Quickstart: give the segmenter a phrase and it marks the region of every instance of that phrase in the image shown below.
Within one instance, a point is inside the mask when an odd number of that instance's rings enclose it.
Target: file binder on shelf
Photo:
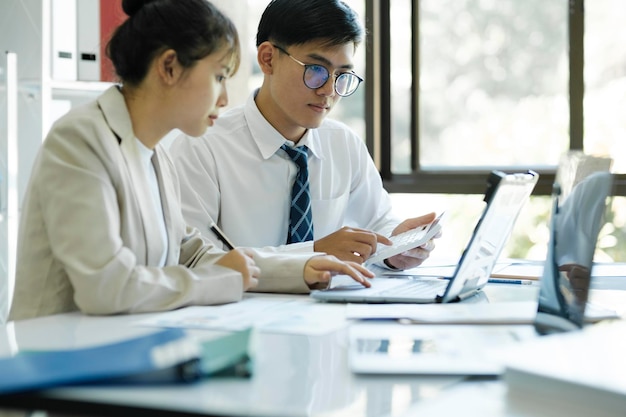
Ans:
[[[77,0],[51,0],[51,40],[52,44],[51,61],[51,74],[53,80],[70,81],[77,81],[77,24],[77,16],[76,12],[77,8]]]
[[[100,34],[100,0],[79,0],[77,3],[77,35],[78,49],[77,53],[78,71],[78,80],[83,81],[101,81],[101,73]]]
[[[106,55],[106,47],[109,40],[114,31],[127,17],[123,11],[120,0],[77,0],[77,30],[78,52],[77,60],[78,70],[78,81],[100,81],[111,82],[115,81],[115,73],[112,63]]]

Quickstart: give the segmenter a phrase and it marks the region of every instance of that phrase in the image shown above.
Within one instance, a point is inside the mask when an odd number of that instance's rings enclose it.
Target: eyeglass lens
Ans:
[[[344,73],[337,77],[335,84],[335,88],[338,94],[342,96],[346,96],[351,94],[355,92],[358,87],[360,83],[360,79],[356,75],[348,73]]]
[[[304,82],[307,87],[313,89],[319,88],[325,84],[330,76],[329,72],[324,66],[316,65],[305,65]],[[334,88],[338,95],[343,96],[348,96],[355,92],[361,82],[358,77],[351,73],[343,73],[336,77],[334,84]]]

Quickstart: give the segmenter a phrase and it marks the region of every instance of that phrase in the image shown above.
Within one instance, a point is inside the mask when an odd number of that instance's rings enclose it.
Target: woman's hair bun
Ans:
[[[129,16],[131,16],[138,12],[143,6],[149,3],[156,1],[157,0],[122,0],[122,7],[124,12]]]

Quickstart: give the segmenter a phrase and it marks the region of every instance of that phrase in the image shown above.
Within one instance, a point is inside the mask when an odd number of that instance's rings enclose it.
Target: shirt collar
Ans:
[[[293,142],[286,140],[264,117],[259,110],[254,99],[258,91],[257,88],[247,99],[244,110],[244,115],[253,139],[265,160],[274,155],[281,146],[287,142],[291,146]],[[298,141],[298,146],[306,145],[309,149],[311,155],[319,159],[323,159],[319,139],[319,132],[315,129],[308,129],[304,136]]]
[[[139,154],[144,165],[144,167],[149,169],[152,162],[151,161],[154,154],[154,150],[147,148],[138,138],[134,138],[137,145],[138,151],[139,149]]]
[[[134,140],[135,136],[133,132],[132,124],[128,110],[119,86],[115,85],[108,88],[97,100],[106,121],[110,128],[115,134],[121,142]]]

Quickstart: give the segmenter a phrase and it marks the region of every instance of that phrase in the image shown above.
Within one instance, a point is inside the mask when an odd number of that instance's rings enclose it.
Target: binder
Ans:
[[[108,344],[76,349],[58,350],[38,350],[22,351],[14,356],[0,359],[0,395],[67,385],[104,383],[111,384],[152,384],[182,382],[193,382],[205,376],[232,376],[247,377],[251,375],[251,364],[249,352],[251,329],[244,330],[203,340],[187,336],[184,330],[179,328],[167,328],[148,334]]]
[[[100,31],[100,0],[77,0],[77,38],[78,52],[77,56],[78,68],[78,80],[83,81],[101,81],[101,72]]]
[[[201,376],[200,362],[201,350],[196,341],[186,336],[182,329],[166,329],[149,334],[109,344],[77,349],[36,351],[23,351],[12,357],[0,359],[0,394],[46,388],[63,385],[90,383],[101,381],[131,380],[135,377],[142,381],[195,381]]]
[[[76,20],[77,0],[51,0],[51,27],[52,55],[51,59],[52,71],[52,80],[76,81],[77,77],[77,29]]]
[[[252,371],[251,366],[252,365],[249,353],[249,348],[251,336],[251,328],[250,328],[224,335],[212,340],[208,340],[201,343],[201,371],[203,375],[219,375],[242,376],[246,377],[251,375]]]

